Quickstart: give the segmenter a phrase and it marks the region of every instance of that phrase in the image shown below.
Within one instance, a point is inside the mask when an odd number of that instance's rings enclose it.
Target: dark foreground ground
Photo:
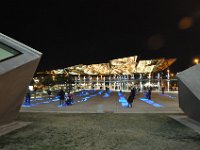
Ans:
[[[17,120],[20,121],[30,121],[33,123],[28,126],[14,131],[6,135],[0,137],[0,149],[5,150],[200,150],[200,135],[189,128],[172,119],[166,114],[135,114],[125,113],[121,114],[107,113],[72,114],[68,113],[23,113],[21,112]]]

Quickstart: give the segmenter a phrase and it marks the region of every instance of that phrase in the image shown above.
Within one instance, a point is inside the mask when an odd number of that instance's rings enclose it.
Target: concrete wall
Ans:
[[[177,75],[178,79],[179,95],[179,105],[180,107],[185,113],[187,115],[191,118],[195,120],[200,122],[200,64],[198,64],[182,72]]]
[[[25,93],[37,67],[39,62],[42,55],[41,53],[9,37],[0,33],[0,42],[12,48],[21,52],[21,54],[17,56],[11,58],[0,62],[0,125],[6,124],[11,122],[15,120],[17,116],[22,103],[24,100]]]
[[[8,72],[0,76],[0,121],[0,125],[5,124],[11,122],[16,119],[17,116],[22,103],[24,100],[24,96],[28,86],[34,74],[34,73],[39,61],[39,59],[35,60]]]

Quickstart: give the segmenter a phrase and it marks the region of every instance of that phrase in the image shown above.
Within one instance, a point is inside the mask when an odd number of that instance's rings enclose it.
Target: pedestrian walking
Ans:
[[[162,84],[161,88],[162,92],[162,94],[164,94],[165,88],[166,87]]]
[[[30,92],[27,92],[25,100],[25,104],[27,105],[31,105],[30,104],[31,95]]]
[[[48,89],[47,91],[48,97],[49,100],[50,98],[52,93],[50,89]]]
[[[65,92],[61,89],[58,94],[60,101],[60,105],[63,105],[64,104],[65,96]]]
[[[127,100],[128,104],[128,109],[129,107],[132,108],[132,105],[134,98],[131,93],[130,94]]]

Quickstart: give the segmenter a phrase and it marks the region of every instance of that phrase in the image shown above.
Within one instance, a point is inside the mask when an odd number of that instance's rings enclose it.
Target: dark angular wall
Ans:
[[[39,63],[42,53],[39,52],[9,37],[0,33],[0,42],[16,50],[21,52],[21,54],[2,61],[0,63],[0,125],[6,124],[14,121],[16,118],[19,112],[19,110],[23,101],[24,101],[24,97],[30,82]]]
[[[200,64],[198,64],[182,72],[177,75],[178,79],[179,95],[179,106],[185,113],[189,117],[199,122],[200,122]]]
[[[25,93],[30,82],[32,78],[37,66],[39,62],[39,59],[33,61],[23,65],[18,68],[12,70],[2,75],[0,75],[0,119],[0,125],[9,123],[15,120],[18,114],[20,108],[24,100]]]

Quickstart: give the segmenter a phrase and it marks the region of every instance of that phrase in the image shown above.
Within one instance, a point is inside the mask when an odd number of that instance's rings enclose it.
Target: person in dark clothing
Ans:
[[[61,89],[58,94],[60,101],[60,105],[63,105],[65,97],[65,92]]]
[[[110,88],[106,87],[106,93],[109,93],[109,89]]]
[[[162,90],[162,94],[164,94],[165,87],[166,86],[162,85],[161,90]]]
[[[47,90],[48,97],[50,100],[50,97],[52,93],[50,89]]]
[[[129,105],[127,106],[132,108],[132,105],[134,97],[133,98],[132,94],[130,94],[127,100],[128,104]]]
[[[151,93],[152,89],[150,88],[149,87],[147,97],[150,101],[151,97]]]
[[[68,96],[67,100],[66,101],[67,106],[68,105],[72,105],[74,103],[73,98],[74,100],[74,95],[69,93]]]
[[[30,105],[30,101],[31,97],[30,92],[27,92],[25,102],[26,105]]]
[[[134,100],[136,93],[136,88],[134,86],[131,90],[131,94]]]

